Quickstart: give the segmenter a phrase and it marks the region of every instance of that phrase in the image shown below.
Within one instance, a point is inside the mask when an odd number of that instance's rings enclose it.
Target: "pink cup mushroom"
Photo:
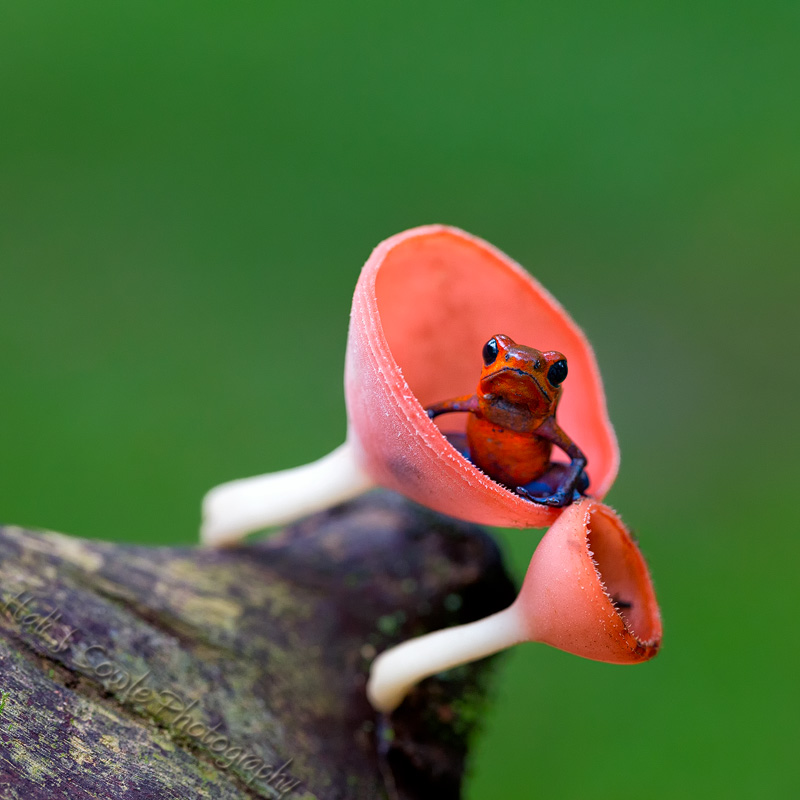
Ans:
[[[569,360],[569,372],[557,418],[587,456],[591,496],[602,499],[615,478],[619,461],[616,439],[607,414],[603,386],[589,341],[556,300],[513,260],[484,241],[454,228],[437,225],[411,229],[382,242],[373,252],[362,271],[354,294],[345,365],[345,390],[348,418],[347,442],[321,460],[302,467],[224,484],[212,489],[204,498],[201,538],[208,544],[227,544],[255,530],[287,522],[351,498],[378,484],[444,513],[478,523],[512,527],[546,527],[562,512],[524,499],[489,478],[452,446],[426,412],[424,406],[476,390],[482,345],[500,331],[539,350],[557,350]],[[463,414],[447,420],[447,430],[464,431]]]
[[[648,660],[657,653],[662,637],[660,613],[645,560],[619,517],[605,505],[584,497],[563,511],[536,548],[517,599],[509,608],[478,621],[423,635],[383,652],[373,663],[366,693],[375,709],[388,714],[397,707],[412,687],[426,677],[487,656],[524,641],[539,642],[594,660],[628,665]]]

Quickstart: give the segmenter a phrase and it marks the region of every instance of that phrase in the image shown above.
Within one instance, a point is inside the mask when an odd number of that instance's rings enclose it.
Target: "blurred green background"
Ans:
[[[419,223],[448,222],[483,236],[519,260],[561,300],[593,340],[624,458],[610,501],[638,533],[657,582],[665,621],[664,649],[655,662],[633,669],[597,665],[534,644],[517,648],[504,662],[469,772],[467,798],[787,797],[798,783],[797,578],[800,551],[796,507],[798,264],[800,253],[800,3],[524,3],[347,3],[4,3],[0,28],[0,443],[0,520],[94,537],[153,543],[195,542],[201,494],[219,481],[308,462],[344,439],[342,369],[350,296],[361,265],[379,239]],[[521,576],[540,532],[499,532],[516,574]]]

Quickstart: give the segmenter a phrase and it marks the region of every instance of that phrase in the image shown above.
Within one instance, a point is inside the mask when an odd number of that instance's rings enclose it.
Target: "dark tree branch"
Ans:
[[[479,529],[432,513],[393,495],[379,492],[304,521],[267,540],[224,550],[132,547],[10,528],[0,529],[0,797],[29,800],[209,798],[215,800],[276,797],[373,800],[387,795],[387,773],[401,798],[458,798],[466,746],[484,696],[485,664],[463,668],[424,682],[392,717],[388,754],[381,763],[376,745],[377,718],[365,698],[364,687],[371,658],[387,646],[423,632],[485,616],[510,604],[514,593],[493,541]]]

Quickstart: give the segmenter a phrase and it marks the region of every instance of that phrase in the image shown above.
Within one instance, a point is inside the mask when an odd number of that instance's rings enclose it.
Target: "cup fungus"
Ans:
[[[657,653],[662,635],[660,614],[646,562],[627,529],[615,513],[601,503],[584,498],[565,509],[536,548],[517,599],[509,608],[478,621],[427,634],[403,643],[380,654],[373,663],[366,691],[375,709],[388,714],[400,704],[410,689],[422,679],[456,666],[479,659],[523,641],[541,642],[593,660],[622,664],[645,662]]]
[[[423,406],[474,390],[480,370],[480,350],[489,337],[502,331],[521,343],[566,354],[570,370],[558,412],[559,421],[586,453],[591,496],[602,499],[615,478],[619,460],[616,439],[606,411],[605,398],[597,364],[588,340],[555,299],[513,260],[483,240],[451,227],[436,225],[407,230],[379,244],[363,268],[354,293],[345,364],[345,391],[348,419],[347,441],[326,457],[306,466],[223,484],[211,490],[204,499],[201,538],[207,544],[227,544],[255,530],[287,522],[351,498],[378,484],[444,513],[478,523],[512,527],[544,527],[553,523],[562,510],[531,503],[489,478],[451,446]],[[444,424],[450,430],[463,433],[465,422],[458,414]]]

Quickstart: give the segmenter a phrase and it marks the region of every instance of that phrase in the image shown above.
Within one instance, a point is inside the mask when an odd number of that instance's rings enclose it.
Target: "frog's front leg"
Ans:
[[[424,407],[430,419],[432,419],[441,414],[457,412],[468,412],[475,413],[478,409],[478,397],[474,395],[463,396]]]
[[[585,455],[563,430],[556,423],[555,418],[551,416],[537,428],[536,434],[548,440],[564,451],[571,459],[570,464],[565,470],[559,486],[551,495],[542,497],[535,496],[522,487],[516,487],[517,494],[533,502],[554,507],[563,507],[572,503],[577,484],[587,463]]]

